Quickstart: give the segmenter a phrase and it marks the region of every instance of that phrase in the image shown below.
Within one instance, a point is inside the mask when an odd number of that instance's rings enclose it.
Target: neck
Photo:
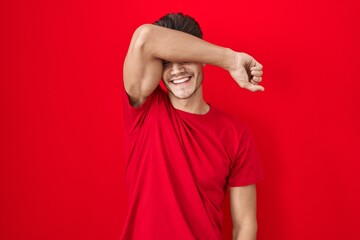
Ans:
[[[185,112],[196,114],[205,114],[210,110],[210,106],[207,104],[203,98],[202,93],[202,88],[200,87],[194,95],[189,98],[185,99],[180,99],[175,97],[174,95],[170,94],[169,95],[170,100],[174,108]]]

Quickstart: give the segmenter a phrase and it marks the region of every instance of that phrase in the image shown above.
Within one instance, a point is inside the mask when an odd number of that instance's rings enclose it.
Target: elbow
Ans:
[[[244,230],[250,231],[257,232],[258,226],[256,221],[252,221],[251,223],[243,224],[233,225],[233,231],[238,232]]]
[[[258,227],[256,220],[251,222],[242,224],[234,225],[233,224],[232,233],[232,238],[233,240],[246,239],[256,239],[256,238]]]
[[[152,29],[151,31],[152,25],[150,24],[143,24],[137,28],[133,34],[132,41],[132,50],[144,50],[145,47],[150,38],[150,33],[151,35]]]

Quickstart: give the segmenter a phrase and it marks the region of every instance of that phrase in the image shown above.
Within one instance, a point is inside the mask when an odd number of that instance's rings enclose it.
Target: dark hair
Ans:
[[[195,36],[202,39],[203,35],[200,27],[198,23],[195,19],[188,15],[184,15],[183,13],[171,13],[162,17],[153,24],[156,25],[172,29],[181,31]]]

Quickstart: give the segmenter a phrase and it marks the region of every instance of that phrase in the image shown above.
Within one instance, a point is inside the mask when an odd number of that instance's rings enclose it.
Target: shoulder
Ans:
[[[144,108],[153,106],[154,104],[166,101],[167,97],[167,93],[162,89],[160,85],[158,85],[150,95],[140,104],[134,104],[130,95],[124,89],[124,98],[123,100],[129,108],[134,109],[139,109],[139,110]]]

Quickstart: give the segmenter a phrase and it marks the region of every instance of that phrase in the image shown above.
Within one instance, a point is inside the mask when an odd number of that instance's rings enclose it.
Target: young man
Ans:
[[[230,206],[233,223],[233,239],[249,240],[256,239],[257,224],[256,219],[256,191],[255,184],[261,176],[258,156],[253,144],[248,128],[234,117],[215,108],[204,101],[202,93],[202,82],[203,78],[202,67],[206,64],[211,64],[227,70],[240,87],[253,91],[264,91],[263,87],[259,85],[262,79],[262,65],[249,55],[218,46],[202,40],[202,33],[198,24],[192,17],[181,14],[167,14],[153,25],[149,24],[142,25],[134,32],[124,64],[124,83],[126,94],[124,92],[125,128],[126,170],[125,177],[129,192],[129,210],[127,220],[121,236],[121,240],[173,240],[177,239],[186,240],[211,240],[222,239],[222,205],[227,187],[230,186]],[[163,90],[159,85],[161,78],[167,91]],[[225,80],[217,79],[219,84]]]

